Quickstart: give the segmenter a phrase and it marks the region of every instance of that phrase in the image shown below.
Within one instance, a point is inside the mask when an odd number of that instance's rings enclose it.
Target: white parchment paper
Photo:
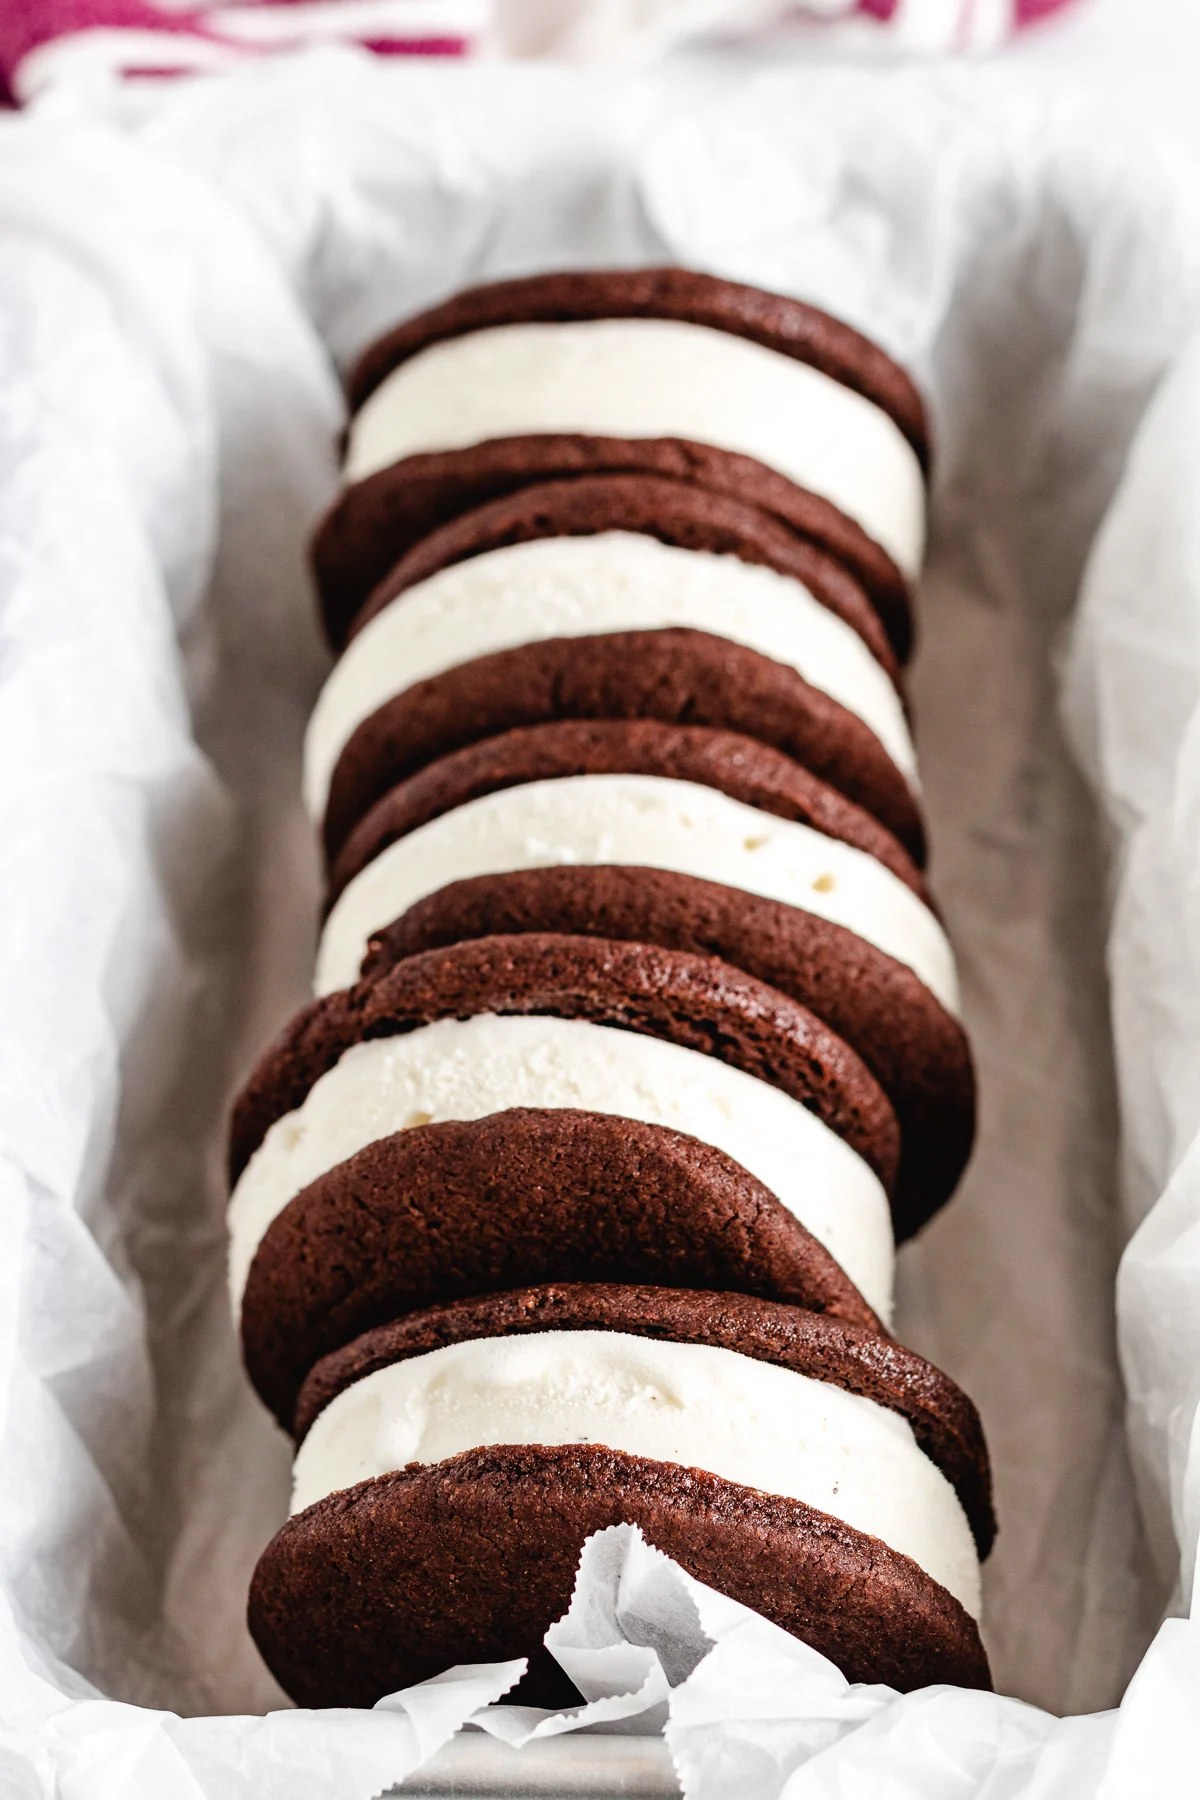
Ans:
[[[334,486],[340,366],[389,321],[468,281],[554,265],[675,259],[808,296],[864,326],[910,364],[931,395],[940,453],[915,693],[938,888],[958,951],[983,1090],[980,1147],[957,1202],[902,1259],[900,1331],[963,1382],[980,1406],[993,1450],[1002,1533],[986,1576],[985,1633],[1002,1698],[850,1689],[822,1659],[682,1576],[628,1532],[596,1541],[562,1644],[594,1686],[584,1724],[623,1731],[663,1728],[690,1796],[1179,1793],[1195,1762],[1200,1651],[1187,1613],[1200,1517],[1196,918],[1200,562],[1194,499],[1200,479],[1200,244],[1192,169],[1102,113],[1003,72],[683,71],[616,77],[519,68],[389,69],[333,53],[192,87],[106,119],[58,104],[0,127],[0,1364],[0,1767],[18,1795],[367,1796],[402,1775],[513,1682],[511,1665],[427,1685],[366,1715],[287,1710],[243,1628],[249,1570],[286,1509],[288,1450],[245,1387],[223,1301],[222,1123],[230,1092],[271,1030],[306,996],[318,877],[298,798],[300,731],[325,666],[304,576],[304,540]],[[479,1722],[511,1742],[563,1726],[506,1710]],[[1060,726],[1059,669],[1076,753],[1101,798],[1096,809]]]

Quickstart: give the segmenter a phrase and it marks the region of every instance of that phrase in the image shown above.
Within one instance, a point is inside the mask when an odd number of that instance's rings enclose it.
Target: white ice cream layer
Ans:
[[[981,1608],[978,1558],[965,1514],[950,1482],[918,1446],[906,1418],[837,1386],[721,1347],[658,1341],[620,1332],[582,1331],[467,1340],[382,1369],[347,1388],[318,1416],[296,1457],[292,1511],[300,1511],[326,1495],[412,1463],[431,1464],[473,1448],[502,1444],[591,1444],[703,1470],[749,1487],[800,1500],[909,1556],[977,1617]]]
[[[493,550],[445,569],[405,592],[374,618],[350,644],[322,689],[308,729],[305,753],[305,797],[313,817],[322,816],[336,759],[356,728],[390,698],[426,679],[481,656],[552,638],[686,627],[735,641],[790,667],[864,721],[911,783],[916,784],[914,749],[899,697],[891,680],[855,631],[792,578],[730,556],[680,549],[643,534],[613,531],[592,536],[543,539]]]
[[[412,454],[461,448],[493,438],[534,433],[579,433],[633,438],[682,437],[754,457],[840,507],[911,576],[921,564],[926,496],[921,468],[913,448],[886,412],[856,392],[803,362],[735,335],[682,321],[616,319],[582,322],[509,324],[434,344],[395,369],[367,400],[351,424],[345,474],[353,482]]]
[[[229,1205],[230,1285],[236,1314],[255,1249],[273,1219],[307,1185],[375,1140],[424,1123],[479,1118],[510,1108],[577,1108],[671,1127],[723,1150],[770,1188],[828,1249],[882,1318],[889,1318],[894,1257],[889,1207],[880,1182],[856,1151],[797,1101],[767,1083],[699,1051],[588,1021],[484,1014],[468,1019],[439,1021],[402,1036],[371,1040],[353,1047],[315,1084],[300,1107],[274,1123],[241,1176]]]
[[[958,1014],[958,994],[953,952],[931,909],[875,857],[798,822],[785,820],[699,784],[652,775],[583,775],[529,783],[480,797],[435,818],[388,846],[349,883],[330,912],[319,945],[315,987],[319,994],[350,985],[356,979],[369,936],[398,918],[416,901],[458,879],[554,865],[619,864],[659,868],[698,877],[796,906],[835,921],[911,968],[949,1010]]]

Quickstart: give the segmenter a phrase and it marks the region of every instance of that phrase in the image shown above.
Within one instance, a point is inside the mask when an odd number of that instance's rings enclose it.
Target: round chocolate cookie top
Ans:
[[[299,1389],[315,1364],[362,1334],[417,1309],[532,1283],[621,1282],[756,1293],[879,1331],[880,1321],[830,1253],[766,1187],[725,1153],[671,1128],[581,1110],[515,1108],[476,1119],[415,1126],[375,1141],[310,1184],[271,1222],[252,1260],[242,1304],[241,1331],[245,1367],[257,1391],[286,1429],[291,1429]]]
[[[230,1159],[235,1178],[274,1121],[298,1107],[317,1080],[355,1043],[407,1033],[435,1020],[492,1014],[580,1019],[660,1039],[701,1052],[770,1084],[799,1102],[860,1155],[890,1194],[899,1154],[899,1131],[890,1102],[856,1053],[804,1006],[715,957],[624,941],[539,933],[467,940],[407,958],[376,978],[318,999],[294,1018],[263,1056],[234,1106]]]
[[[560,866],[462,879],[428,896],[373,938],[362,969],[372,979],[408,956],[465,939],[528,932],[554,932],[647,943],[721,958],[809,1008],[861,1057],[893,1104],[901,1133],[901,1157],[891,1206],[898,1241],[911,1236],[948,1200],[969,1158],[974,1135],[975,1087],[969,1044],[961,1025],[909,968],[833,921],[775,901],[673,871],[620,865]]]
[[[908,1557],[800,1501],[759,1491],[701,1471],[590,1445],[502,1447],[471,1451],[429,1466],[414,1465],[329,1496],[288,1521],[264,1552],[252,1580],[247,1618],[255,1641],[277,1679],[301,1706],[369,1706],[383,1695],[438,1674],[448,1666],[528,1655],[532,1662],[520,1698],[557,1705],[563,1686],[541,1644],[546,1631],[570,1604],[580,1550],[588,1535],[607,1526],[629,1521],[694,1577],[742,1602],[830,1658],[851,1682],[884,1683],[904,1693],[937,1682],[987,1690],[991,1678],[976,1624],[954,1598]]]
[[[308,1375],[296,1404],[295,1437],[301,1442],[319,1413],[346,1388],[385,1367],[464,1340],[567,1331],[607,1331],[727,1349],[842,1388],[904,1416],[917,1442],[956,1490],[982,1558],[987,1556],[996,1537],[988,1457],[979,1416],[969,1398],[947,1375],[893,1339],[828,1316],[746,1294],[680,1290],[629,1284],[559,1283],[470,1298],[414,1314],[372,1330],[319,1362]]]
[[[741,733],[782,751],[878,820],[902,844],[919,867],[924,863],[924,831],[918,804],[910,786],[875,734],[857,716],[803,679],[795,669],[727,639],[693,629],[673,628],[543,640],[466,661],[397,693],[358,725],[342,749],[333,772],[323,824],[325,851],[332,862],[356,824],[394,786],[442,756],[508,731],[560,719],[654,719],[665,723],[709,726]]]
[[[526,783],[583,775],[629,773],[658,776],[707,786],[767,813],[804,824],[875,857],[927,904],[931,904],[923,879],[905,850],[880,823],[783,753],[755,739],[709,727],[670,724],[655,720],[562,720],[511,731],[440,758],[392,789],[354,827],[335,859],[330,872],[327,902],[330,907],[350,881],[395,841],[437,817],[481,796]]]
[[[792,537],[840,566],[868,598],[899,661],[906,662],[912,646],[912,607],[907,581],[890,555],[839,507],[753,458],[682,438],[634,439],[548,432],[496,439],[454,450],[414,454],[346,487],[325,516],[313,539],[312,558],[326,632],[334,649],[343,649],[358,611],[398,562],[430,535],[491,502],[547,482],[617,476],[665,480],[737,502],[771,518]]]
[[[878,346],[851,327],[806,302],[700,272],[671,266],[655,268],[560,272],[499,281],[464,291],[392,329],[367,349],[350,376],[347,395],[355,412],[395,368],[431,345],[483,329],[518,323],[558,323],[617,318],[650,318],[699,325],[744,338],[811,366],[872,402],[892,419],[927,470],[929,459],[928,426],[923,402],[909,375]]]
[[[543,538],[591,536],[616,530],[650,536],[667,545],[763,566],[798,582],[819,602],[854,630],[898,686],[898,663],[878,616],[858,583],[838,561],[802,538],[767,511],[746,502],[683,482],[649,475],[612,474],[542,483],[490,502],[440,528],[411,549],[373,591],[352,623],[351,637],[402,593],[449,566],[490,551]]]

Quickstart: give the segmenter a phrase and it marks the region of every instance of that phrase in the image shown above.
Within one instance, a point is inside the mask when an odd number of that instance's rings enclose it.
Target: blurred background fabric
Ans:
[[[0,0],[0,76],[11,100],[24,103],[53,84],[67,82],[89,88],[116,78],[159,80],[218,71],[256,57],[323,44],[355,44],[380,55],[463,55],[475,47],[491,16],[490,0],[248,0],[220,6],[173,6],[166,0]]]
[[[0,90],[11,103],[24,103],[58,84],[85,90],[120,80],[150,82],[217,72],[254,58],[328,44],[353,44],[377,55],[561,57],[577,61],[646,61],[689,42],[724,38],[736,42],[771,35],[789,43],[863,56],[963,54],[994,50],[1020,31],[1077,0],[803,0],[543,0],[240,0],[224,5],[179,5],[167,0],[0,0]]]
[[[568,56],[575,60],[652,55],[693,39],[721,37],[734,41],[769,34],[784,48],[802,47],[860,56],[896,56],[962,54],[996,49],[1018,32],[1077,0],[589,0],[587,0],[496,0],[498,35],[510,54]]]

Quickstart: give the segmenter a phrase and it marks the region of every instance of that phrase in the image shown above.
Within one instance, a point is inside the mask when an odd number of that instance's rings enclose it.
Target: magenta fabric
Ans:
[[[1035,23],[1062,7],[1066,0],[1015,0],[1016,21],[1018,28]]]
[[[848,0],[846,11],[868,16],[883,23],[902,25],[906,18],[923,13],[925,0]],[[1010,31],[1016,31],[1038,22],[1075,0],[1008,0]],[[973,40],[977,19],[978,0],[959,0],[956,17],[952,17],[947,28],[947,49],[968,47]]]
[[[189,12],[164,12],[139,0],[0,0],[0,70],[9,80],[28,51],[51,39],[100,25],[116,28],[192,32],[200,15]]]

